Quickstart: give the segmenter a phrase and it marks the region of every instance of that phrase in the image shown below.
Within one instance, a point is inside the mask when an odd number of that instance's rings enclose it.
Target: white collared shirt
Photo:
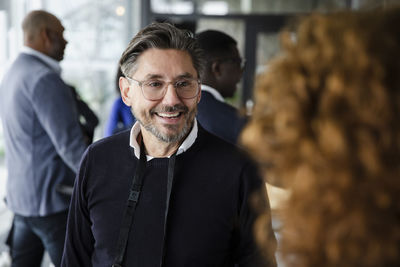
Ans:
[[[61,67],[58,61],[38,51],[26,46],[23,46],[21,50],[21,52],[26,54],[33,55],[39,58],[43,61],[48,65],[50,66],[50,68],[59,74],[61,74]]]
[[[191,147],[194,143],[197,137],[198,131],[197,121],[195,118],[194,121],[192,129],[189,134],[184,141],[180,146],[178,149],[176,154],[178,155],[183,153]],[[137,158],[140,159],[140,147],[137,141],[137,138],[141,130],[140,125],[140,124],[137,120],[134,125],[132,127],[130,133],[130,146],[134,149],[134,153]],[[146,154],[147,161],[148,161],[154,158],[154,157],[147,155]]]
[[[214,96],[217,100],[221,102],[225,102],[225,101],[222,95],[215,89],[209,86],[202,84],[201,86],[201,90],[204,91],[208,92]]]

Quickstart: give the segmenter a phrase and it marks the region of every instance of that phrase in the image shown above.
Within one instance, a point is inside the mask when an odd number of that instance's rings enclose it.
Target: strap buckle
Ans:
[[[140,195],[140,191],[131,191],[129,197],[128,201],[129,199],[129,201],[138,202],[139,197]],[[117,265],[116,267],[118,267]]]

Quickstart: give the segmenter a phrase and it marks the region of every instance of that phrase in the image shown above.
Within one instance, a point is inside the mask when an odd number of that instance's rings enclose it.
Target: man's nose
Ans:
[[[162,100],[163,103],[167,105],[174,106],[174,105],[182,102],[178,95],[177,94],[176,90],[173,84],[169,83],[167,86],[165,95],[164,96]]]

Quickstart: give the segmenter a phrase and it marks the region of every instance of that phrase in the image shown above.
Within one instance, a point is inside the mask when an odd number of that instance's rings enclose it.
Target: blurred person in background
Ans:
[[[206,58],[206,66],[202,78],[202,97],[199,103],[197,118],[205,129],[223,139],[233,144],[237,144],[238,137],[242,129],[246,122],[246,118],[240,116],[239,111],[231,105],[225,102],[225,98],[229,98],[233,97],[237,89],[237,85],[241,79],[245,62],[240,56],[237,46],[237,42],[230,36],[220,31],[214,30],[207,30],[196,34],[196,39],[200,46],[204,51]]]
[[[70,87],[64,83],[60,76],[61,70],[59,63],[63,58],[67,42],[63,36],[64,28],[58,18],[44,10],[36,10],[29,13],[23,20],[24,45],[23,50],[13,63],[3,79],[0,89],[0,109],[4,135],[8,173],[6,197],[7,205],[14,214],[13,229],[11,237],[11,248],[12,266],[40,266],[44,252],[47,251],[54,265],[60,266],[65,236],[66,223],[70,197],[63,189],[72,187],[80,159],[89,142],[85,137],[80,126],[76,100]]]
[[[80,96],[74,86],[69,85],[75,102],[78,115],[78,119],[83,133],[88,144],[91,144],[93,141],[95,130],[99,123],[98,117],[97,116],[91,109],[88,105]]]
[[[116,76],[116,89],[118,93],[118,98],[114,102],[111,109],[109,117],[106,124],[105,137],[107,137],[118,132],[131,128],[135,121],[136,121],[131,111],[129,106],[125,105],[123,101],[120,93],[119,84],[119,79],[124,76],[119,67]]]
[[[307,267],[359,266],[380,267],[400,266],[400,77],[400,9],[384,10],[357,13],[347,12],[328,15],[315,14],[302,20],[294,37],[288,30],[282,34],[284,52],[270,64],[267,73],[259,77],[255,94],[256,103],[252,119],[243,134],[243,142],[264,166],[265,177],[276,176],[292,193],[281,211],[283,226],[281,249],[286,266]],[[263,230],[259,228],[259,238],[262,243]]]

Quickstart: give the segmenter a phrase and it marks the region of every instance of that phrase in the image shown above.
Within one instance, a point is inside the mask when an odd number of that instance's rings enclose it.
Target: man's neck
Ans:
[[[170,143],[164,142],[160,140],[152,134],[145,129],[141,127],[141,137],[145,147],[147,156],[151,156],[157,158],[169,157],[178,150],[179,147],[184,139],[178,142],[174,143]],[[140,143],[139,141],[138,139],[138,143]]]
[[[42,61],[48,65],[48,66],[59,74],[61,73],[61,68],[59,62],[53,58],[45,54],[40,51],[28,46],[24,46],[21,50],[21,52],[36,56],[37,57]]]
[[[48,56],[45,49],[44,50],[44,46],[39,44],[40,43],[25,42],[24,44],[25,46],[30,48],[43,54],[47,56]]]

